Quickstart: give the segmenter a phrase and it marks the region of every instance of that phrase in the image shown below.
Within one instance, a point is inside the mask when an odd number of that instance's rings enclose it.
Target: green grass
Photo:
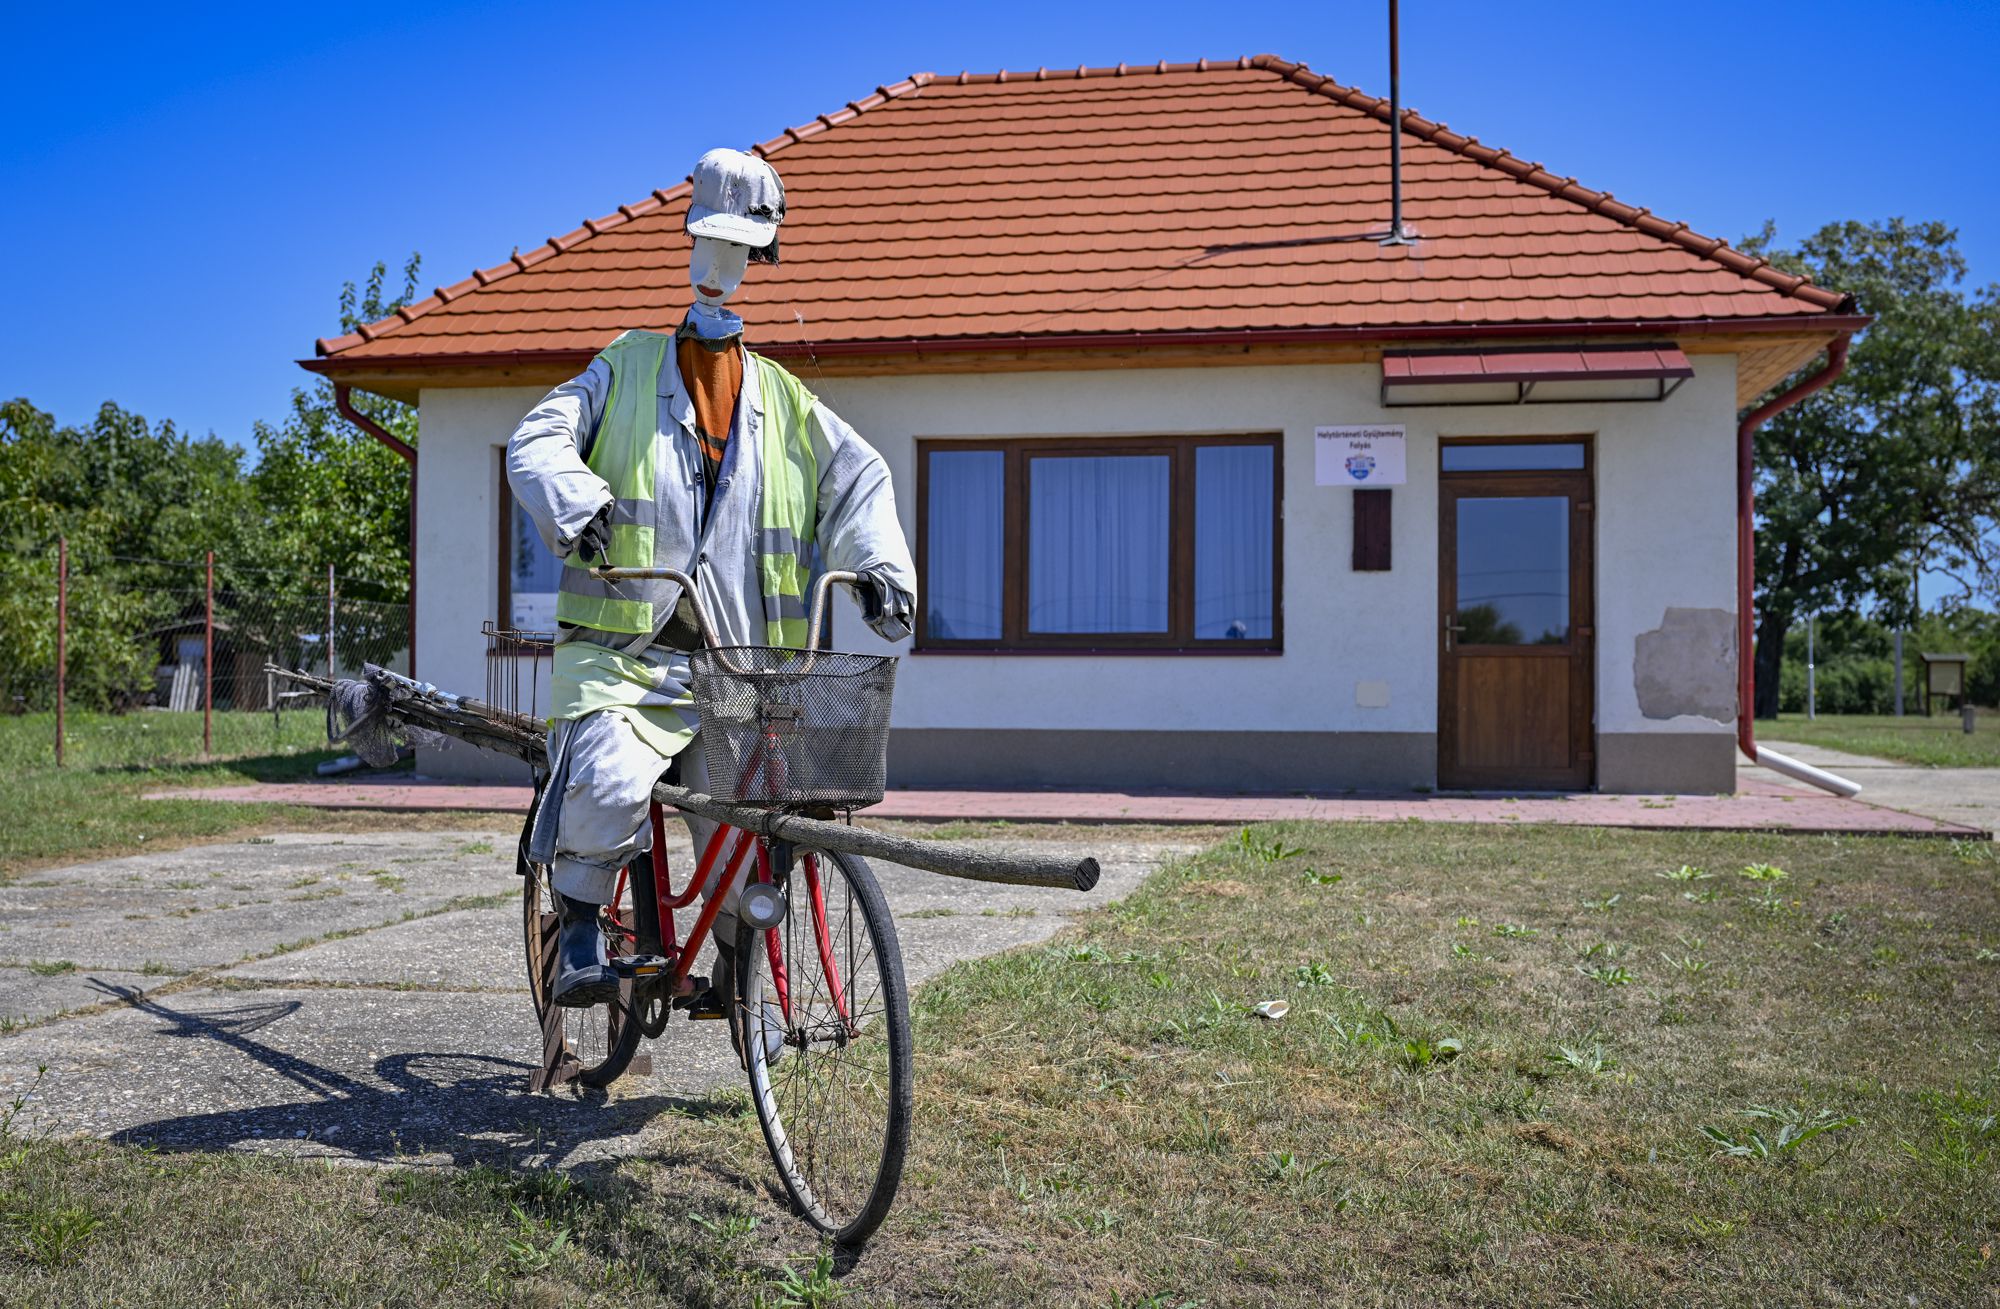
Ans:
[[[464,820],[408,815],[334,814],[281,804],[225,804],[193,799],[145,800],[148,791],[311,778],[315,764],[335,755],[324,744],[324,718],[316,712],[288,712],[275,732],[268,714],[216,714],[216,757],[202,761],[200,714],[136,712],[128,715],[71,714],[66,725],[70,746],[65,768],[54,766],[52,714],[0,717],[0,765],[9,781],[0,809],[0,884],[26,870],[56,862],[160,848],[284,826],[314,830],[344,830],[391,825],[410,827],[477,825]]]
[[[1982,711],[1975,733],[1963,733],[1959,715],[1911,716],[1822,715],[1809,721],[1802,715],[1785,715],[1774,721],[1759,721],[1757,735],[1775,742],[1790,741],[1932,767],[2000,767],[2000,715]]]
[[[1991,843],[1414,825],[1275,826],[1171,868],[1050,944],[955,967],[918,992],[918,1126],[899,1207],[858,1264],[831,1264],[774,1195],[758,1131],[735,1094],[657,1123],[642,1157],[573,1171],[367,1170],[221,1155],[162,1156],[86,1141],[0,1142],[0,1303],[576,1305],[783,1303],[805,1285],[854,1305],[1877,1305],[1993,1303],[2000,1291],[1991,1255],[2000,1221],[2000,866]],[[1280,1022],[1250,1012],[1274,998],[1291,1005]],[[1630,981],[1606,986],[1587,970],[1624,970]]]

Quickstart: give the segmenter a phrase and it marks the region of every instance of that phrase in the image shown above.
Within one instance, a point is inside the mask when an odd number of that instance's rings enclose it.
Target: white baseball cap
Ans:
[[[764,159],[730,148],[715,148],[702,155],[691,176],[692,192],[685,230],[693,237],[708,237],[752,247],[754,257],[776,263],[776,232],[786,213],[783,186],[775,170]]]

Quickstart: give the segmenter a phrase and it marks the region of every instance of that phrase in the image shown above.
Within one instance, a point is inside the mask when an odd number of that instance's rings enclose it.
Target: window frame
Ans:
[[[505,469],[505,447],[496,447],[496,561],[497,601],[493,625],[502,630],[511,628],[513,520],[515,504]],[[491,656],[508,657],[539,657],[546,652],[531,648],[523,648],[514,642],[489,641],[487,653]]]
[[[979,438],[919,438],[916,443],[917,482],[915,548],[919,593],[912,652],[932,654],[1144,654],[1264,656],[1283,654],[1284,444],[1281,432],[1106,436]],[[1031,633],[1028,629],[1030,458],[1039,457],[1146,456],[1169,456],[1170,536],[1168,630],[1162,633]],[[1195,450],[1213,446],[1260,446],[1272,450],[1272,625],[1269,637],[1249,639],[1194,637]],[[994,451],[1003,453],[1001,636],[997,638],[941,639],[928,636],[928,571],[931,453]]]

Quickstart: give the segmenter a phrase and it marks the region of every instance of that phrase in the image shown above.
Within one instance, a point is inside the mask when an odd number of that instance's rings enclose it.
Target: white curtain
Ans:
[[[1170,531],[1170,459],[1163,455],[1045,456],[1030,459],[1028,630],[1038,633],[1162,633],[1168,630]]]
[[[1194,636],[1198,639],[1268,639],[1273,633],[1273,448],[1262,445],[1203,446],[1196,450],[1195,581]]]
[[[929,453],[927,492],[926,588],[927,636],[941,640],[998,640],[1002,634],[1002,577],[1004,538],[1004,454],[999,451],[933,451]]]

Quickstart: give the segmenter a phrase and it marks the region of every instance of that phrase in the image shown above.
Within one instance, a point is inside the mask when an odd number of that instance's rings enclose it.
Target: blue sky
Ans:
[[[339,283],[421,250],[427,290],[681,178],[703,148],[760,140],[908,74],[1280,53],[1371,91],[1387,93],[1383,0],[1291,6],[1207,3],[809,6],[405,4],[14,7],[0,106],[0,243],[9,263],[0,300],[0,390],[79,421],[105,400],[244,443],[256,418],[280,416],[315,337],[333,332]],[[1989,88],[2000,61],[2000,6],[1832,3],[1407,3],[1402,17],[1405,102],[1431,116],[1708,233],[1736,239],[1769,217],[1794,236],[1835,218],[1935,217],[1958,225],[1977,280],[2000,280],[2000,148]]]

